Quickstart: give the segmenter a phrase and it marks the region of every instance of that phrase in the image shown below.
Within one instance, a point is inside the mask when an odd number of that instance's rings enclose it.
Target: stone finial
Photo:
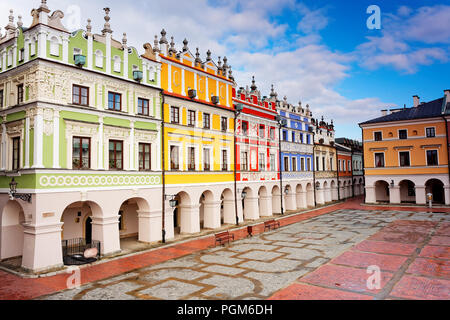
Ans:
[[[175,54],[176,52],[174,40],[174,38],[172,35],[171,39],[169,51],[169,55]]]
[[[16,29],[15,28],[14,23],[14,18],[13,11],[14,10],[10,9],[10,13],[8,18],[9,20],[9,22],[5,28],[7,31],[12,30]]]
[[[221,56],[218,56],[218,63],[217,63],[219,68],[220,68],[221,70],[222,66]]]
[[[124,31],[122,41],[123,48],[124,47],[128,46],[127,45],[127,35]]]
[[[232,75],[232,71],[231,66],[230,64],[228,74],[228,78],[233,81],[234,81],[234,76]]]
[[[154,44],[153,51],[156,52],[160,52],[159,46],[158,37],[159,36],[155,35]]]
[[[47,1],[45,0],[41,0],[41,3],[38,9],[38,12],[42,12],[42,11],[47,13],[51,12],[50,11],[47,5]]]
[[[109,14],[110,12],[110,8],[107,7],[102,9],[105,11],[105,15],[104,20],[105,20],[104,29],[102,30],[102,34],[105,35],[107,33],[111,33],[113,32],[110,27],[110,22],[109,24],[110,18]]]
[[[221,66],[225,69],[229,67],[227,63],[228,60],[226,56],[224,56],[223,61],[223,66]]]
[[[195,61],[196,65],[197,63],[200,64],[202,63],[202,61],[200,57],[199,49],[197,46],[195,56],[196,56]]]
[[[252,83],[251,87],[250,87],[252,91],[256,91],[257,87],[255,83],[255,78],[256,77],[252,76]]]
[[[20,14],[18,17],[17,26],[20,28],[22,28],[23,24],[22,20],[22,16]]]
[[[159,42],[159,44],[167,44],[168,42],[166,38],[166,31],[163,29],[162,28],[161,34],[161,38]]]
[[[211,52],[208,48],[207,54],[206,61],[211,61],[212,60],[211,57]]]
[[[274,89],[274,85],[272,83],[271,87],[271,91],[270,96],[271,98],[275,98],[276,100],[277,94]]]
[[[90,36],[92,35],[92,30],[91,19],[87,19],[87,23],[86,27],[87,35]]]
[[[185,38],[183,41],[183,45],[184,45],[182,49],[183,52],[187,52],[189,50],[188,45],[188,40]]]

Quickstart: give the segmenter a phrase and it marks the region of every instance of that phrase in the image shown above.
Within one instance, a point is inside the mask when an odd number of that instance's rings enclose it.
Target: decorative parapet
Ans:
[[[307,154],[313,154],[313,145],[303,144],[299,143],[287,142],[281,142],[281,152],[297,152]]]
[[[317,171],[315,174],[316,179],[334,178],[338,177],[337,176],[337,172],[335,171]]]
[[[248,181],[257,181],[266,180],[264,181],[273,180],[277,180],[278,178],[278,172],[242,172],[240,173],[241,177],[241,181],[245,180]]]
[[[282,174],[282,178],[285,180],[299,179],[304,180],[312,180],[313,178],[313,172],[283,172]]]

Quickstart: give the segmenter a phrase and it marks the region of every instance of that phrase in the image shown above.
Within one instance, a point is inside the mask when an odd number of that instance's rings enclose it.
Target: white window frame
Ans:
[[[383,132],[381,131],[374,131],[373,134],[373,141],[383,141]],[[375,137],[375,133],[379,133],[377,132],[381,133],[381,140],[376,140]]]
[[[437,149],[426,149],[424,150],[425,152],[425,156],[427,164],[427,166],[432,166],[432,167],[440,165],[439,164],[439,150]],[[436,151],[437,153],[437,164],[435,165],[429,165],[428,162],[427,152],[430,151]]]
[[[403,128],[401,129],[397,129],[397,136],[398,140],[407,140],[409,136],[408,129]],[[406,139],[401,139],[400,136],[400,131],[406,131]]]
[[[59,40],[56,36],[52,36],[50,39],[50,55],[52,56],[59,57],[60,55],[60,44]]]
[[[431,127],[426,127],[425,130],[425,137],[428,138],[435,138],[437,136],[436,133],[436,127],[434,126],[429,126]],[[429,129],[432,128],[434,129],[434,136],[432,137],[428,137],[427,134],[427,129]]]
[[[94,54],[95,56],[95,66],[98,68],[103,68],[103,64],[104,56],[102,51],[98,49],[99,50],[96,50]]]
[[[122,62],[121,58],[117,55],[116,54],[113,58],[113,71],[117,73],[120,73],[122,69]]]
[[[411,161],[412,163],[411,159],[412,161],[409,149],[408,151],[398,151],[398,166],[401,167],[411,167]],[[409,166],[401,166],[400,157],[400,153],[403,152],[408,152],[409,156]]]
[[[177,147],[178,147],[178,153],[179,165],[179,169],[177,170],[176,169],[172,171],[185,171],[184,170],[184,159],[182,155],[182,147],[181,143],[173,142],[169,142],[168,147],[168,151],[169,155],[168,160],[168,170],[171,171],[171,155],[170,150],[172,146]]]
[[[203,171],[205,171],[204,166],[204,158],[203,160],[204,155],[204,151],[205,149],[209,150],[209,163],[210,167],[209,171],[214,171],[213,153],[213,147],[208,145],[203,145],[202,148],[202,167]]]

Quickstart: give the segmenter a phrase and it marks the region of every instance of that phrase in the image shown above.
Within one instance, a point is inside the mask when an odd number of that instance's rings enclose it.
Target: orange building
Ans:
[[[448,142],[446,130],[446,123],[443,114],[446,104],[450,102],[450,95],[425,103],[420,103],[418,96],[414,96],[414,107],[391,110],[383,110],[383,116],[375,119],[360,123],[363,137],[366,198],[366,202],[371,203],[382,202],[399,203],[408,202],[420,204],[426,204],[426,195],[432,193],[434,202],[450,204],[450,191],[448,157]]]
[[[339,199],[344,199],[352,196],[352,153],[351,148],[335,143],[337,153],[338,169],[338,177],[339,195]]]

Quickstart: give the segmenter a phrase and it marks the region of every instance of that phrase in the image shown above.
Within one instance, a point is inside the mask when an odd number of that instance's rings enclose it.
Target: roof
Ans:
[[[442,115],[443,99],[445,98],[440,98],[429,102],[423,103],[416,107],[406,108],[401,111],[396,112],[380,117],[360,123],[358,124],[360,125],[376,123],[396,121],[408,120],[428,118],[437,117]]]

